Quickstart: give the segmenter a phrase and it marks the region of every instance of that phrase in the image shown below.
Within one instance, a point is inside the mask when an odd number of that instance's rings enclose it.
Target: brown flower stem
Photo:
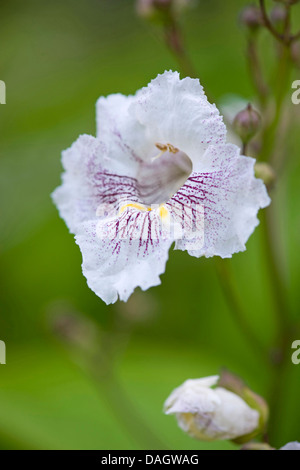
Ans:
[[[290,46],[294,42],[298,41],[300,38],[300,31],[294,35],[291,34],[291,18],[290,14],[291,4],[286,3],[285,7],[287,11],[286,21],[285,28],[285,33],[283,34],[279,33],[273,25],[268,16],[266,7],[265,0],[259,0],[262,14],[265,26],[273,36],[274,38],[286,46]]]
[[[258,55],[257,46],[257,37],[251,34],[248,39],[247,52],[249,67],[250,74],[252,78],[252,81],[257,92],[260,102],[262,108],[266,108],[265,107],[269,93],[269,88],[264,79],[263,73]]]
[[[268,430],[272,445],[275,437],[280,430],[279,425],[281,417],[282,407],[287,387],[287,375],[290,359],[290,351],[293,323],[288,298],[288,291],[284,276],[284,270],[280,260],[280,249],[278,237],[278,214],[275,206],[273,202],[262,214],[262,239],[273,296],[278,329],[275,348],[271,353],[271,359],[273,366],[273,375],[270,386],[269,398],[270,410],[270,420]],[[283,112],[289,86],[290,75],[292,67],[290,44],[291,44],[291,28],[290,5],[286,5],[287,13],[283,34],[279,35],[268,20],[264,1],[260,0],[262,10],[266,26],[275,37],[280,40],[281,45],[279,49],[280,55],[276,77],[275,106],[274,117],[270,124],[265,128],[262,137],[262,160],[273,162],[276,148],[284,117]]]
[[[291,5],[287,4],[285,6],[286,12],[286,16],[284,26],[284,38],[287,45],[289,46],[291,42]]]
[[[288,320],[287,320],[289,309],[287,299],[287,294],[283,279],[282,269],[278,262],[278,254],[281,250],[275,244],[277,240],[276,233],[278,233],[276,221],[277,215],[274,211],[274,203],[262,213],[262,222],[263,228],[262,232],[264,236],[263,242],[273,290],[274,296],[276,300],[277,314],[281,331],[285,332],[288,327]],[[282,52],[279,63],[277,75],[277,81],[276,100],[274,118],[269,127],[265,131],[262,136],[263,140],[262,155],[264,161],[273,161],[273,152],[276,145],[276,136],[281,123],[283,108],[288,88],[292,62],[291,59],[290,48],[282,47]],[[288,13],[284,31],[284,37],[288,36],[290,29],[290,16]]]
[[[253,71],[251,75],[255,74],[255,80],[253,79],[256,86],[258,96],[260,100],[262,110],[266,112],[264,122],[264,126],[261,139],[262,143],[261,156],[261,160],[273,162],[273,154],[272,150],[276,147],[275,141],[277,141],[278,131],[282,122],[282,114],[286,96],[290,87],[289,83],[292,65],[292,56],[290,44],[291,20],[291,12],[290,5],[286,5],[286,17],[282,35],[275,30],[267,14],[264,0],[260,0],[261,9],[265,24],[271,33],[278,39],[280,39],[279,50],[280,57],[277,72],[275,76],[275,87],[274,91],[275,99],[275,105],[274,118],[270,120],[267,114],[272,110],[273,102],[267,98],[271,98],[270,92],[267,85],[262,81],[263,77],[258,58],[257,50],[255,50],[254,43],[250,45],[248,55],[250,67]]]
[[[287,41],[284,35],[280,34],[274,27],[268,16],[265,3],[265,0],[259,0],[261,10],[265,26],[273,36],[276,39],[282,43],[286,45]]]
[[[249,143],[243,143],[242,146],[242,155],[247,156],[248,144]]]
[[[290,361],[290,351],[293,326],[288,298],[288,292],[284,277],[284,270],[280,260],[280,250],[278,236],[278,214],[273,202],[270,207],[264,210],[261,218],[263,243],[267,269],[268,269],[272,292],[276,317],[277,317],[277,337],[275,342],[275,346],[270,353],[270,358],[273,369],[269,393],[270,420],[268,426],[268,432],[272,445],[276,444],[276,436],[280,431],[279,425],[281,417],[282,405],[287,387],[287,372]]]
[[[180,68],[183,74],[192,78],[196,78],[197,74],[195,69],[187,53],[184,45],[183,36],[181,29],[178,22],[174,18],[170,18],[168,22],[166,22],[164,30],[165,32],[165,40],[167,45],[169,49],[173,54],[177,60]]]
[[[265,129],[262,138],[262,148],[261,152],[262,160],[267,161],[272,161],[273,157],[273,149],[277,146],[275,145],[278,129],[281,124],[282,114],[286,96],[290,86],[290,81],[291,67],[292,65],[290,49],[288,48],[282,48],[281,55],[276,76],[275,105],[274,118],[270,124]]]

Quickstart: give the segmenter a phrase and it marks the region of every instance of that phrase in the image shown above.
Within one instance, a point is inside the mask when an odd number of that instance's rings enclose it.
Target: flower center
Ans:
[[[153,147],[146,161],[140,165],[138,176],[138,185],[141,198],[141,203],[150,206],[153,204],[163,204],[169,200],[185,183],[192,171],[192,163],[189,157],[182,151],[170,143],[163,143],[157,142]]]

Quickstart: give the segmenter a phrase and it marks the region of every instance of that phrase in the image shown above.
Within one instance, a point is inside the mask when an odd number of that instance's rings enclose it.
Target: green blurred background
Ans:
[[[194,259],[184,253],[172,251],[161,285],[145,293],[137,292],[126,305],[121,303],[108,307],[88,289],[81,271],[81,254],[52,203],[50,194],[60,182],[61,167],[60,153],[82,133],[95,134],[95,102],[99,96],[117,92],[130,95],[166,69],[177,69],[176,61],[163,45],[160,29],[136,17],[133,0],[0,0],[1,79],[7,83],[7,103],[0,108],[1,143],[0,148],[1,211],[0,220],[1,283],[0,288],[0,337],[7,345],[7,365],[0,366],[0,447],[6,449],[145,449],[148,445],[128,430],[119,412],[112,407],[101,381],[93,381],[79,362],[56,338],[50,326],[53,316],[67,312],[77,312],[90,321],[102,332],[101,341],[115,342],[116,351],[115,370],[119,382],[140,415],[165,448],[178,449],[232,449],[233,445],[221,442],[205,444],[192,440],[178,429],[174,419],[163,415],[161,406],[172,389],[187,379],[216,374],[223,365],[241,375],[255,391],[267,398],[277,390],[270,390],[271,376],[255,350],[245,341],[230,314],[217,279],[214,260]],[[201,0],[196,8],[186,14],[183,23],[187,44],[203,85],[218,101],[229,92],[250,99],[253,93],[246,66],[244,34],[237,21],[239,10],[248,2],[233,0]],[[237,288],[246,306],[251,324],[266,345],[270,345],[275,333],[274,308],[260,241],[261,234],[259,227],[249,241],[247,252],[235,256],[232,264],[238,280]],[[299,247],[300,216],[299,207],[299,137],[295,135],[289,149],[293,154],[277,188],[276,204],[283,248],[281,255],[289,280],[291,304],[295,315],[299,314],[299,284],[300,270]],[[300,438],[299,374],[300,366],[291,366],[286,376],[286,395],[283,400],[276,446]],[[265,36],[263,46],[267,51],[269,38]],[[99,359],[99,375],[103,366]]]

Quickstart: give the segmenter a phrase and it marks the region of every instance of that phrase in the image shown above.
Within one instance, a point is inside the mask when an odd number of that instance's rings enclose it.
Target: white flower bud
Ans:
[[[291,442],[287,444],[279,450],[300,450],[300,443],[295,441],[296,442]]]
[[[232,439],[249,434],[256,430],[259,425],[259,412],[249,407],[245,401],[237,395],[221,387],[213,388],[219,380],[218,376],[207,377],[207,378],[188,380],[179,387],[175,389],[166,401],[164,407],[165,414],[175,414],[179,427],[193,438],[206,441]]]

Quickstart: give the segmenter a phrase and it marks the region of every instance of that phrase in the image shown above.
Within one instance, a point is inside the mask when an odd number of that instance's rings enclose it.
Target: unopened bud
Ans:
[[[244,144],[246,144],[256,135],[259,130],[261,126],[261,118],[258,112],[252,108],[251,104],[249,104],[246,109],[238,113],[233,122],[233,128],[236,133],[241,139]]]
[[[287,18],[288,12],[287,14],[287,10],[284,6],[280,5],[276,5],[272,10],[270,16],[272,23],[277,27],[283,27]]]
[[[262,179],[266,186],[271,188],[274,184],[276,180],[276,174],[274,170],[269,164],[265,163],[256,163],[255,166],[255,176],[260,179]]]
[[[265,400],[260,396],[254,392],[238,377],[232,374],[228,371],[224,370],[221,375],[219,382],[219,386],[223,387],[239,396],[250,408],[257,411],[259,415],[258,425],[253,431],[248,434],[246,434],[235,439],[233,439],[235,443],[239,444],[243,444],[248,442],[259,434],[264,432],[268,421],[269,415],[269,408]]]
[[[268,451],[277,450],[269,445],[270,444],[265,443],[252,442],[245,444],[241,449],[241,450],[245,450],[250,451],[248,450],[261,451]]]
[[[85,317],[77,313],[71,313],[68,312],[56,314],[51,318],[50,325],[53,332],[64,344],[85,350],[91,350],[98,342],[98,331],[95,325]]]
[[[165,403],[164,410],[166,414],[174,414],[177,420],[179,427],[189,435],[194,438],[205,441],[232,439],[236,439],[245,435],[252,435],[259,426],[260,416],[259,412],[247,404],[244,399],[239,396],[235,393],[223,387],[218,383],[220,377],[214,376],[198,379],[188,380],[179,387],[173,391]]]
[[[253,5],[250,5],[245,7],[242,11],[240,15],[240,22],[251,30],[253,31],[257,30],[261,25],[262,27],[263,21],[261,11],[257,6]]]
[[[291,442],[287,444],[279,450],[290,450],[288,451],[295,450],[300,450],[300,443],[296,441],[295,442]]]

